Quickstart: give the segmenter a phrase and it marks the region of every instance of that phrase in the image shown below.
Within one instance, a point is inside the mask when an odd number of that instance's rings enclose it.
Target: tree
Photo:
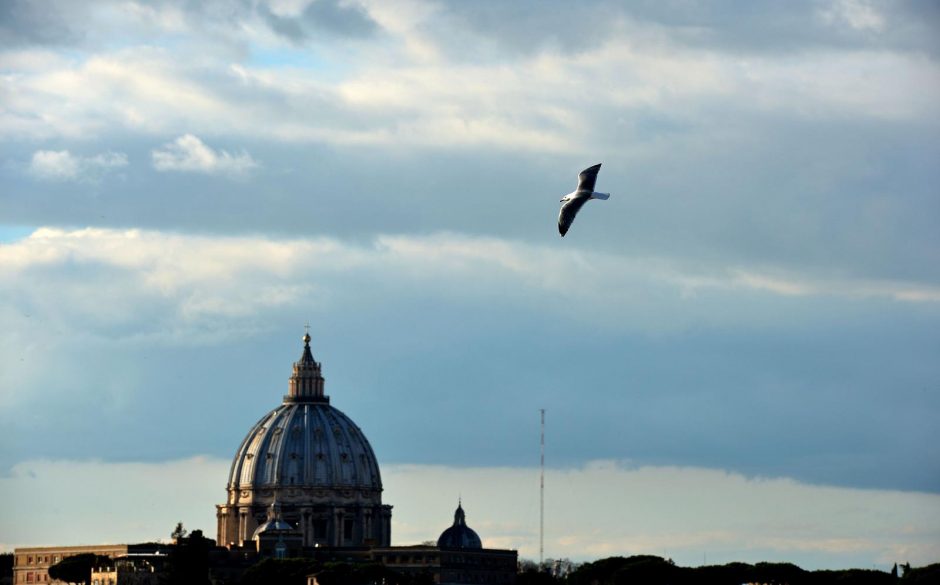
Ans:
[[[314,560],[302,559],[277,559],[267,558],[253,565],[242,575],[241,585],[306,585],[308,575],[315,573],[322,568],[320,564]]]
[[[380,583],[387,585],[429,585],[433,583],[433,578],[427,573],[422,573],[412,576],[399,573],[379,563],[363,563],[359,564],[339,563],[326,563],[321,571],[317,573],[317,580],[324,585],[371,585]]]
[[[371,585],[377,583],[388,585],[433,585],[433,577],[428,573],[420,573],[412,576],[399,573],[381,564],[373,563],[353,563],[329,562],[322,565],[314,560],[297,558],[291,559],[276,559],[268,558],[257,563],[247,570],[240,581],[241,585],[306,585],[308,575],[316,573],[318,582],[324,585]]]
[[[90,582],[92,568],[99,565],[106,565],[113,562],[111,558],[106,556],[96,555],[92,553],[84,553],[64,558],[63,560],[49,567],[48,572],[49,576],[54,580],[58,580],[70,583],[75,583],[88,585]]]
[[[859,585],[894,585],[898,579],[887,572],[869,569],[845,569],[843,570],[817,570],[810,573],[807,583],[816,584]]]
[[[8,584],[13,583],[13,577],[14,555],[11,553],[2,553],[0,556],[0,584]]]
[[[518,573],[521,573],[529,571],[538,571],[539,567],[535,561],[529,559],[521,558],[517,562],[517,569]]]
[[[182,522],[178,522],[174,530],[170,535],[174,542],[178,542],[181,538],[182,539],[186,537],[187,531],[185,530]]]
[[[672,562],[657,556],[645,555],[637,555],[626,558],[622,557],[613,557],[589,563],[583,564],[568,577],[568,583],[572,585],[618,585],[632,583],[656,584],[663,583],[672,583],[679,580],[683,570],[675,566]]]
[[[907,584],[934,584],[940,582],[940,562],[923,567],[915,568],[911,568],[909,562],[902,566],[904,570],[900,583]]]
[[[781,563],[761,562],[754,565],[754,572],[752,577],[755,581],[777,585],[791,585],[808,582],[807,576],[805,571],[796,565],[791,563]]]
[[[695,568],[686,568],[682,570],[686,577],[685,582],[690,583],[711,583],[717,585],[737,585],[741,583],[753,582],[752,576],[753,570],[753,566],[745,563],[734,562],[724,565],[712,565],[702,566]]]
[[[562,582],[547,572],[542,572],[535,569],[527,569],[518,573],[516,577],[516,585],[555,585]]]
[[[209,563],[209,552],[215,542],[204,537],[202,531],[197,529],[192,531],[188,536],[180,536],[171,550],[168,560],[169,568],[169,582],[175,585],[207,585],[209,581],[208,571]],[[182,524],[179,523],[174,533],[178,530],[182,531]]]

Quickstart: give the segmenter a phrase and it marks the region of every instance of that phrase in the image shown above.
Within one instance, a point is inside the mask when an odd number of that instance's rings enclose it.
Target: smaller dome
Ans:
[[[274,534],[289,532],[291,533],[296,532],[296,529],[286,521],[285,521],[278,518],[269,520],[257,528],[253,534],[252,538],[256,539],[263,534],[269,533]]]
[[[480,539],[475,531],[466,525],[465,518],[465,513],[459,503],[455,513],[454,524],[443,532],[436,543],[439,548],[455,548],[482,549],[482,544]]]
[[[299,532],[294,526],[282,519],[281,514],[280,505],[275,501],[271,506],[268,512],[268,520],[259,526],[254,532],[252,536],[252,540],[258,540],[260,536],[264,535],[269,536],[276,536],[288,534],[292,535]]]

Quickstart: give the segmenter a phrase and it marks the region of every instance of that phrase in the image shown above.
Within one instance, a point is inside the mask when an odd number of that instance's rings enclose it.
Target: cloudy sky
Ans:
[[[398,0],[93,1],[9,0],[0,3],[0,361],[0,497],[20,504],[0,510],[0,548],[165,538],[178,519],[212,535],[228,462],[249,426],[280,401],[307,321],[332,401],[366,432],[382,464],[396,545],[434,539],[450,522],[458,494],[485,543],[538,557],[539,408],[546,408],[546,555],[587,560],[615,554],[657,553],[687,564],[788,559],[808,568],[922,564],[940,559],[940,33],[940,7],[933,1],[819,0],[786,2],[481,2]],[[563,241],[556,232],[558,199],[573,188],[579,170],[602,161],[597,188],[613,196],[586,206]]]

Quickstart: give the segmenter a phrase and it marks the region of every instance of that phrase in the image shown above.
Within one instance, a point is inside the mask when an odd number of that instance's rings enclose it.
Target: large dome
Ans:
[[[266,521],[269,508],[277,504],[285,521],[303,534],[303,546],[336,546],[389,545],[391,506],[381,504],[382,485],[378,463],[369,442],[356,424],[341,411],[331,406],[325,393],[320,364],[314,360],[309,346],[310,336],[305,334],[302,358],[294,363],[288,394],[284,396],[283,403],[260,419],[250,430],[236,452],[228,478],[226,503],[218,506],[218,543],[241,547],[251,540],[256,529]]]
[[[348,416],[326,403],[285,403],[273,410],[256,423],[242,442],[233,460],[228,485],[238,490],[296,486],[328,488],[363,488],[381,491],[382,487],[378,463],[367,439]]]

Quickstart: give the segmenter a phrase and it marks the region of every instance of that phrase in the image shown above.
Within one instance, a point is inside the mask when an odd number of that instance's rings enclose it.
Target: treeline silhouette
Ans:
[[[904,567],[903,575],[898,576],[897,566],[890,572],[868,569],[823,570],[807,571],[791,563],[774,563],[764,562],[753,564],[736,562],[727,564],[696,567],[683,567],[675,565],[672,561],[658,556],[639,555],[627,557],[611,557],[583,564],[565,578],[553,578],[546,573],[527,571],[518,576],[517,585],[554,585],[562,583],[569,585],[683,585],[687,584],[738,585],[749,583],[780,585],[922,585],[940,583],[940,563],[918,568]]]

